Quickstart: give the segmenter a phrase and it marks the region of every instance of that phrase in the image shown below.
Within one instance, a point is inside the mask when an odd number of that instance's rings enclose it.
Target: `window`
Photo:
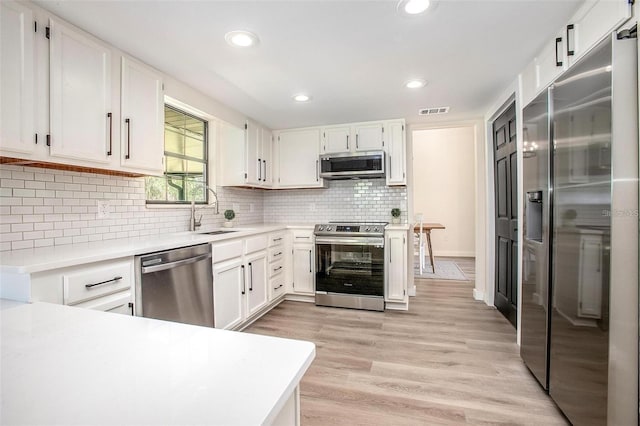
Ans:
[[[146,177],[145,183],[147,204],[188,204],[192,201],[203,204],[207,202],[207,165],[207,121],[165,104],[164,161],[165,169],[164,176],[158,177]]]

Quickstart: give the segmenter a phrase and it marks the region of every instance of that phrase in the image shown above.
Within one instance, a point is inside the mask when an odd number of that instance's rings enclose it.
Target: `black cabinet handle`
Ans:
[[[561,37],[557,37],[555,43],[555,50],[556,62],[556,66],[559,67],[563,66],[563,63],[560,57],[559,58],[560,51],[559,46],[560,46],[562,42],[562,38]]]
[[[282,266],[280,266],[276,268],[275,267],[274,272],[278,271],[282,269]]]
[[[570,36],[574,35],[575,29],[575,28],[574,24],[570,24],[568,25],[567,26],[566,34],[567,52],[567,56],[574,56],[575,52],[574,48],[572,48],[572,43],[573,45],[574,39]]]
[[[107,156],[111,156],[112,154],[112,113],[110,112],[106,114],[109,122],[109,149],[107,152]]]
[[[246,280],[244,270],[245,270],[245,266],[243,265],[241,265],[242,273],[242,288],[241,293],[243,296],[246,292]]]
[[[360,148],[359,147],[359,136],[360,135],[356,134],[356,149]]]
[[[349,135],[347,135],[346,138],[346,149],[349,150]]]
[[[131,311],[131,315],[133,316],[135,315],[134,312],[134,303],[129,302],[128,304],[128,308],[129,307]]]
[[[257,159],[258,165],[258,181],[261,181],[262,179],[262,174],[261,159]]]
[[[274,287],[274,290],[278,290],[278,289],[283,287],[283,284],[281,284],[276,287]]]
[[[309,272],[312,273],[312,252],[313,251],[309,250]]]
[[[125,155],[125,159],[130,159],[130,126],[131,128],[130,120],[128,117],[125,121],[127,128],[127,154]]]
[[[267,181],[266,164],[266,160],[262,160],[263,162],[264,169],[264,173],[263,182],[266,182]]]
[[[253,275],[253,270],[252,263],[250,262],[248,263],[249,267],[249,275],[250,279],[249,284],[249,291],[252,291]]]
[[[86,284],[85,286],[86,288],[90,288],[101,285],[119,281],[120,280],[124,277],[120,276],[117,276],[109,280],[106,280],[104,281],[91,284]]]
[[[319,171],[318,166],[319,162],[320,161],[316,160],[316,181],[319,181]]]

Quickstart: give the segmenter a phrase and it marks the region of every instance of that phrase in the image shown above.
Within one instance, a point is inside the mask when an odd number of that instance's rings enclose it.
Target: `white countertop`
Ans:
[[[315,347],[313,343],[215,329],[43,303],[33,303],[1,311],[1,359],[0,424],[173,424],[257,425],[271,422],[290,396],[315,357]]]
[[[224,234],[213,235],[201,234],[207,229],[194,232],[188,232],[123,239],[117,239],[94,242],[0,252],[0,273],[33,273],[94,262],[148,253],[192,245],[244,237],[257,233],[269,232],[286,229],[288,225],[282,224],[260,224],[230,228],[215,228],[236,231]]]

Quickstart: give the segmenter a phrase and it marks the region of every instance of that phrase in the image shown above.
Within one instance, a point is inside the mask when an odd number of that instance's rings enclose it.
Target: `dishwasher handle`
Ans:
[[[198,262],[204,260],[209,259],[212,257],[210,253],[207,253],[202,255],[173,262],[140,268],[143,274],[156,272],[165,270],[180,266]]]

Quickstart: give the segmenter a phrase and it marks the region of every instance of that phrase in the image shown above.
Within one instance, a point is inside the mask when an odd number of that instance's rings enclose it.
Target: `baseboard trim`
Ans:
[[[438,251],[434,252],[434,257],[471,257],[475,259],[476,255],[475,251]]]
[[[315,295],[304,295],[287,293],[285,296],[285,300],[292,301],[304,302],[309,303],[315,303]]]
[[[479,290],[474,288],[473,291],[473,298],[476,300],[483,301],[484,303],[484,292],[480,291]]]

